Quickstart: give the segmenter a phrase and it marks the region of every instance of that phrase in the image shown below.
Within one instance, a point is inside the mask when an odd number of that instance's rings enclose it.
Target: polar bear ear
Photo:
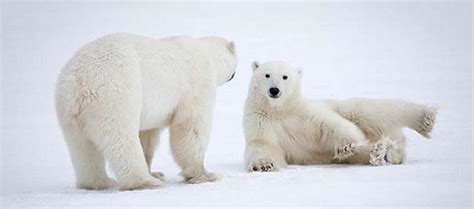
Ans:
[[[258,61],[254,61],[252,64],[252,69],[254,73],[257,69],[258,69],[260,65]]]
[[[235,44],[232,40],[228,45],[228,48],[231,53],[235,55],[236,53],[236,49]]]

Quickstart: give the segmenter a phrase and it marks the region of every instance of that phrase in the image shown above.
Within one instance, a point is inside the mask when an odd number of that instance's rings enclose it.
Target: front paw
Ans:
[[[269,159],[261,159],[259,160],[253,161],[250,165],[248,169],[251,172],[268,172],[277,171],[278,169],[277,165],[273,160]]]
[[[357,150],[363,146],[364,146],[368,143],[367,142],[363,142],[361,143],[351,143],[344,146],[336,147],[335,150],[335,154],[334,159],[341,160],[343,160],[354,155]]]

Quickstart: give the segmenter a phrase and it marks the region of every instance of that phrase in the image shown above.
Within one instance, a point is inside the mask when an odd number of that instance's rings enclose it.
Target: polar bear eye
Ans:
[[[283,78],[285,80],[289,79],[288,78],[288,76],[284,75]]]
[[[270,78],[270,74],[265,74],[266,79],[267,78]]]

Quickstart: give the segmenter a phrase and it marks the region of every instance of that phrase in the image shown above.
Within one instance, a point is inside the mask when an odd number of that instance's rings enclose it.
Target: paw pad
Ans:
[[[275,165],[272,161],[273,160],[263,160],[256,162],[252,163],[249,167],[249,171],[254,172],[267,172],[276,171],[277,169]]]
[[[383,141],[380,141],[372,145],[370,154],[370,158],[369,162],[370,164],[375,166],[379,166],[387,164],[387,143]]]
[[[418,124],[417,132],[419,132],[419,133],[427,138],[431,138],[431,133],[433,129],[434,125],[436,121],[436,109],[432,108],[424,114],[421,120]]]
[[[334,157],[334,159],[342,160],[351,156],[355,153],[355,151],[359,149],[364,144],[356,144],[352,143],[347,145],[339,147],[336,148],[336,153]]]

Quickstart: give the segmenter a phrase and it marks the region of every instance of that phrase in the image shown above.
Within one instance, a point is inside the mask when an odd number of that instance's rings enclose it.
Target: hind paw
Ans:
[[[106,177],[106,178],[93,179],[93,180],[86,182],[81,182],[77,183],[77,187],[81,189],[94,190],[105,190],[116,186],[117,182],[114,179]]]
[[[163,181],[165,180],[165,177],[163,172],[159,172],[160,171],[156,172],[151,172],[150,174],[154,177],[159,179]]]
[[[418,123],[418,125],[417,132],[426,137],[427,138],[431,138],[431,133],[433,129],[434,125],[436,121],[436,113],[437,113],[435,108],[432,108],[427,111],[424,114],[422,118]]]
[[[369,163],[372,165],[377,166],[386,165],[387,163],[387,150],[388,144],[384,141],[380,141],[372,145],[370,153],[370,158]]]

